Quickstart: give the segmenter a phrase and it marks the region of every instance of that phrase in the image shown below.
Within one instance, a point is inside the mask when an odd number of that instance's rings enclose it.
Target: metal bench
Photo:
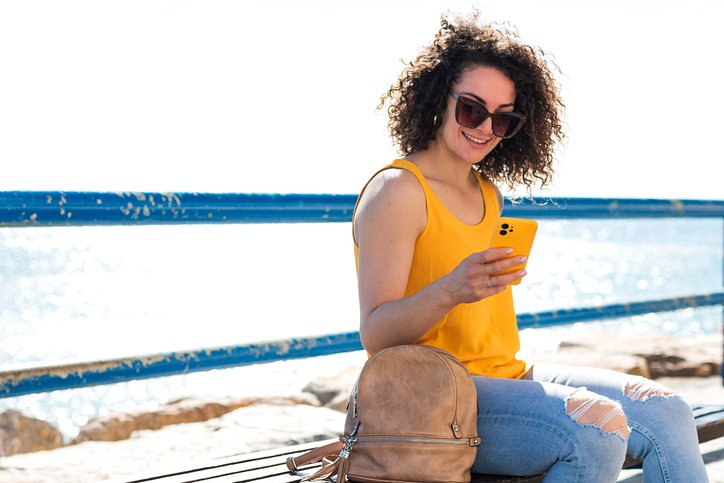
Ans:
[[[207,466],[175,471],[164,474],[142,477],[125,481],[132,483],[150,482],[157,483],[173,483],[207,481],[213,483],[235,483],[250,482],[275,483],[292,483],[299,482],[302,476],[314,470],[318,464],[302,467],[297,475],[290,475],[285,462],[288,457],[298,455],[332,441],[309,443],[230,457],[214,461]],[[703,443],[724,436],[724,406],[693,406],[698,432],[699,442]],[[479,475],[473,474],[472,483],[530,483],[542,481],[543,475],[523,477],[492,475]],[[628,457],[624,464],[624,468],[634,467],[641,462]]]

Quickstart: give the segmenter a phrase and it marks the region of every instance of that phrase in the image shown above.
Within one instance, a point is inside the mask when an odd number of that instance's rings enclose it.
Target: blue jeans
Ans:
[[[693,414],[687,402],[663,386],[648,379],[608,370],[538,363],[520,380],[502,379],[474,376],[479,405],[478,428],[482,440],[472,472],[485,474],[532,475],[546,473],[544,482],[578,483],[616,482],[626,454],[643,460],[643,482],[699,483],[708,481],[699,446]]]

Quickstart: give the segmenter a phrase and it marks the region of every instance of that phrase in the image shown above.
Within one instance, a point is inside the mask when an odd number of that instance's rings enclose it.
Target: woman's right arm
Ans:
[[[451,272],[416,293],[405,296],[416,240],[425,228],[427,217],[424,194],[416,178],[409,172],[397,169],[388,169],[377,175],[367,186],[360,200],[354,220],[354,235],[359,248],[358,275],[360,310],[360,329],[362,344],[368,352],[373,353],[387,347],[415,343],[457,304],[474,302],[503,291],[506,284],[523,276],[519,272],[493,277],[496,286],[488,288],[487,283],[491,274],[518,264],[519,260],[503,259],[510,253],[504,249],[491,249],[470,255]]]

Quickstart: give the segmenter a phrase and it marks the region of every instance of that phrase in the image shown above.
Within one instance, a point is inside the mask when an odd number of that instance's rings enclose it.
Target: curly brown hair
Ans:
[[[565,139],[561,118],[564,107],[560,97],[558,84],[551,73],[550,65],[559,68],[548,58],[543,50],[520,43],[518,33],[503,25],[493,24],[478,25],[478,12],[474,12],[467,18],[457,17],[450,19],[444,14],[441,18],[441,27],[432,43],[424,48],[415,60],[406,65],[399,78],[381,98],[379,110],[386,105],[389,118],[388,126],[391,136],[404,155],[425,149],[435,137],[440,126],[452,86],[469,69],[476,66],[492,67],[500,71],[513,81],[516,89],[515,111],[527,115],[527,120],[519,133],[501,143],[474,167],[489,180],[505,182],[511,188],[517,184],[525,184],[530,192],[536,179],[544,186],[551,181],[555,142]]]

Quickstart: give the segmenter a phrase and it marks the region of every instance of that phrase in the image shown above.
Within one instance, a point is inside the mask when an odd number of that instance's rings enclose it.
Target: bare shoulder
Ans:
[[[417,201],[424,201],[424,193],[420,184],[415,175],[405,169],[397,168],[390,168],[382,171],[372,178],[363,193],[360,200],[360,204],[366,204],[378,202],[382,200],[389,202],[404,203],[412,198],[417,198]]]
[[[354,220],[355,238],[359,243],[358,232],[361,227],[369,228],[369,224],[380,225],[393,220],[397,226],[405,231],[414,230],[418,236],[424,229],[427,217],[424,192],[415,175],[406,170],[398,168],[390,168],[380,172],[370,180],[360,198]]]

